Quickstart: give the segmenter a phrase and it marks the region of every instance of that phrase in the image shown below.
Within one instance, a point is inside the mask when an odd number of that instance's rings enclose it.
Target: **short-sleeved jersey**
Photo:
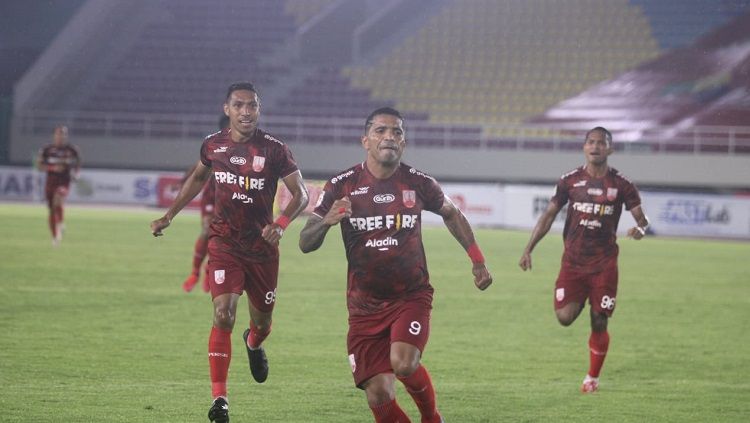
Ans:
[[[393,175],[386,179],[378,179],[369,172],[364,162],[346,170],[328,181],[313,213],[320,217],[325,216],[334,201],[347,196],[351,201],[352,215],[340,222],[341,230],[348,262],[347,305],[351,316],[372,314],[411,294],[426,290],[432,293],[421,234],[421,210],[436,212],[443,206],[444,195],[437,182],[431,177],[407,165],[402,163]]]
[[[288,176],[299,169],[288,147],[278,139],[259,129],[249,141],[242,143],[232,142],[230,128],[206,137],[201,147],[200,158],[203,164],[212,168],[213,182],[215,186],[215,215],[210,227],[210,236],[219,236],[234,246],[237,254],[246,257],[256,258],[261,261],[278,255],[278,248],[264,241],[261,236],[262,229],[272,222],[272,207],[279,179]]]
[[[563,261],[576,268],[587,269],[595,273],[608,258],[617,256],[619,250],[616,241],[616,233],[623,205],[629,210],[641,204],[641,200],[637,188],[614,168],[610,168],[606,175],[600,178],[593,178],[582,166],[562,176],[557,184],[555,193],[551,200],[561,208],[568,202],[567,216],[563,232],[564,246]]]
[[[70,144],[65,144],[61,146],[57,146],[53,144],[45,145],[41,150],[39,154],[42,165],[47,167],[47,185],[69,185],[71,178],[71,171],[79,167],[80,163],[80,158],[77,147]]]

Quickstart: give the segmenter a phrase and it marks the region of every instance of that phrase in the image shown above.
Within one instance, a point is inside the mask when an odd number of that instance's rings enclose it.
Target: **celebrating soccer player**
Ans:
[[[77,147],[68,143],[68,128],[62,124],[54,128],[53,143],[45,146],[40,150],[36,162],[37,168],[46,171],[45,196],[49,211],[49,226],[52,236],[52,243],[55,247],[61,242],[64,230],[63,218],[64,214],[63,205],[68,193],[71,180],[77,178],[81,168],[81,159]]]
[[[568,202],[567,215],[563,233],[564,249],[561,268],[555,286],[555,312],[561,325],[568,326],[574,322],[584,307],[587,297],[590,305],[591,333],[589,340],[590,366],[581,388],[583,393],[596,392],[599,386],[599,375],[608,350],[609,338],[607,323],[615,308],[618,278],[616,231],[622,211],[623,204],[632,214],[638,226],[629,229],[627,235],[638,241],[647,233],[648,221],[641,206],[641,201],[637,187],[615,169],[608,166],[608,157],[613,151],[611,132],[601,127],[597,127],[587,132],[583,148],[586,164],[563,175],[560,179],[546,211],[540,217],[519,262],[520,267],[525,271],[532,268],[531,252],[549,230],[562,207]]]
[[[410,422],[395,400],[395,378],[402,382],[420,410],[422,422],[442,422],[436,406],[435,392],[428,371],[419,363],[428,339],[433,288],[430,284],[421,235],[421,211],[428,210],[440,215],[451,233],[468,253],[471,259],[475,285],[482,291],[493,282],[468,222],[462,213],[442,191],[435,179],[401,162],[401,157],[406,145],[403,119],[398,111],[390,108],[381,108],[371,113],[366,120],[362,145],[366,151],[366,160],[342,172],[328,181],[317,206],[300,235],[300,248],[305,254],[320,247],[330,227],[340,223],[348,264],[347,304],[349,313],[348,353],[355,385],[364,390],[376,422]]]
[[[208,416],[211,421],[221,423],[228,422],[227,376],[231,357],[231,335],[234,325],[238,301],[243,291],[247,292],[250,314],[249,328],[243,333],[253,378],[260,383],[266,380],[268,373],[268,364],[265,352],[261,344],[271,331],[272,313],[275,304],[279,261],[278,244],[287,226],[308,204],[308,194],[300,172],[288,147],[275,137],[258,128],[260,101],[256,90],[251,83],[242,82],[229,86],[224,105],[224,112],[230,119],[229,129],[211,135],[204,140],[200,152],[200,159],[178,194],[175,201],[162,218],[153,221],[150,226],[154,236],[159,236],[181,209],[195,197],[212,175],[216,186],[214,217],[210,226],[208,272],[210,289],[213,300],[213,325],[209,338],[208,353],[213,400]],[[292,195],[291,201],[276,220],[272,220],[272,210],[278,179],[282,180]]]

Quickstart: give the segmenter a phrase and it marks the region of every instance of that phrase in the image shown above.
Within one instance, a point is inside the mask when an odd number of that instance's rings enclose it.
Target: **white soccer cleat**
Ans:
[[[581,393],[592,393],[598,391],[599,385],[599,378],[592,377],[587,374],[583,381],[581,389]]]

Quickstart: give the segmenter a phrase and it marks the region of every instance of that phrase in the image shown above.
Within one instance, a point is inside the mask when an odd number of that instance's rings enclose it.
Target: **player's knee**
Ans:
[[[214,313],[214,326],[225,329],[231,330],[234,325],[235,317],[233,313],[227,308],[215,308]]]
[[[566,327],[571,325],[575,320],[576,316],[570,313],[563,311],[558,311],[557,313],[556,311],[557,318],[558,320],[561,325]]]
[[[409,377],[418,369],[419,365],[419,361],[407,360],[392,360],[391,364],[394,373],[397,377],[402,378]]]

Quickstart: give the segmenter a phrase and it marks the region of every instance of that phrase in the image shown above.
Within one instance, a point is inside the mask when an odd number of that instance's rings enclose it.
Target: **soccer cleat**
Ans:
[[[598,391],[599,385],[599,379],[591,377],[592,376],[587,375],[584,380],[581,389],[581,393],[592,393]]]
[[[182,289],[186,292],[190,292],[198,282],[198,275],[194,274],[191,274],[184,282],[182,286]]]
[[[256,349],[250,349],[247,344],[247,341],[251,330],[247,328],[243,334],[243,337],[247,351],[251,373],[256,382],[262,383],[267,379],[269,368],[267,358],[263,347],[259,347]]]
[[[219,397],[214,400],[210,409],[209,408],[208,417],[211,422],[220,423],[229,423],[229,407],[227,401],[223,397]]]

